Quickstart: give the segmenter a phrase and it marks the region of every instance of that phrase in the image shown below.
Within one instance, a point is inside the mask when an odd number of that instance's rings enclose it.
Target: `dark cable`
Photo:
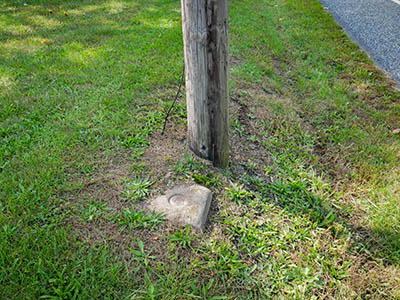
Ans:
[[[165,118],[162,133],[163,136],[166,128],[166,127],[169,115],[176,102],[178,97],[180,93],[181,88],[183,83],[185,68],[185,64],[183,64],[183,67],[180,82],[179,87],[174,100],[167,113]]]

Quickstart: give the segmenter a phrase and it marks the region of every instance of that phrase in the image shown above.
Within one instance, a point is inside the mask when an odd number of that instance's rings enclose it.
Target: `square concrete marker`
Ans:
[[[203,231],[207,218],[212,198],[212,194],[210,190],[200,185],[193,185],[189,186],[179,186],[171,190],[167,191],[165,195],[160,196],[152,200],[148,206],[148,208],[157,212],[160,212],[165,214],[168,220],[179,225],[189,225],[200,231]]]

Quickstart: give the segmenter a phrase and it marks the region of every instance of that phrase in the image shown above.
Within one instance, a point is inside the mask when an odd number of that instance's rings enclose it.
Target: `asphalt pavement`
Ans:
[[[390,77],[399,83],[398,88],[400,85],[400,0],[319,0],[322,4],[333,16],[352,40],[359,44],[363,50],[367,52],[374,61],[376,65],[388,73]]]

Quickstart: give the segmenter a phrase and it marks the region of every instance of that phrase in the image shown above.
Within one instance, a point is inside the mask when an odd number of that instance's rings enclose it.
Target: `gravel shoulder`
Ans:
[[[392,1],[388,0],[319,0],[334,17],[336,21],[340,24],[353,41],[357,42],[370,56],[374,61],[378,67],[389,73],[391,78],[400,83],[400,5]]]

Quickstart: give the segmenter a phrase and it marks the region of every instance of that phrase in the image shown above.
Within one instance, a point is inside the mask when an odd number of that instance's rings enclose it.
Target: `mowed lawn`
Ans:
[[[179,0],[3,0],[0,4],[0,299],[400,299],[400,133],[400,93],[395,86],[344,33],[316,0],[230,0],[230,80],[231,164],[226,170],[217,169],[193,156],[186,146],[186,119],[184,90],[170,116],[165,135],[161,135],[164,117],[177,90],[183,63],[183,47]],[[147,200],[178,184],[195,182],[209,187],[214,195],[208,224],[204,234],[170,225],[162,216],[146,210],[143,205]]]

